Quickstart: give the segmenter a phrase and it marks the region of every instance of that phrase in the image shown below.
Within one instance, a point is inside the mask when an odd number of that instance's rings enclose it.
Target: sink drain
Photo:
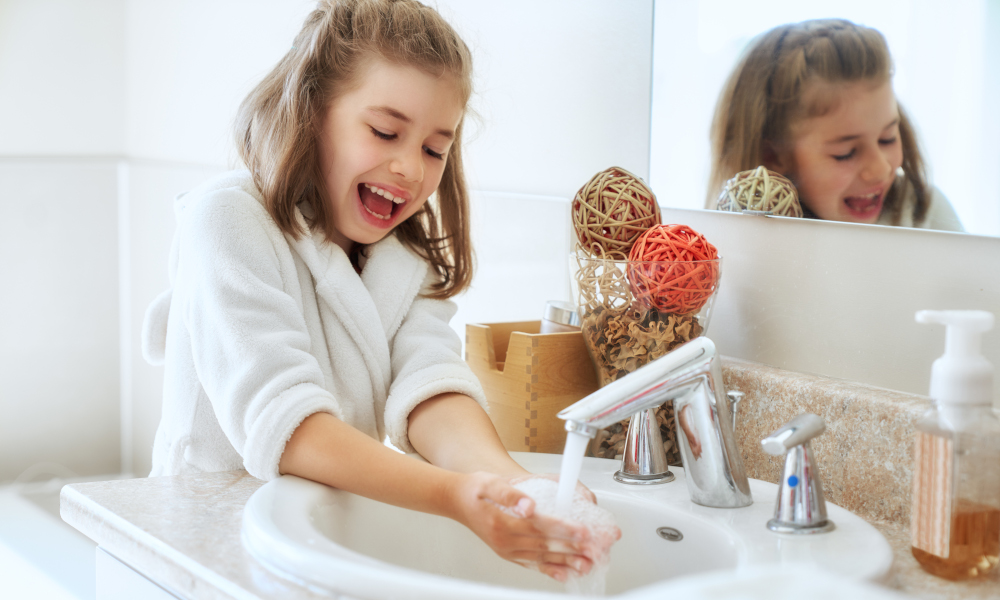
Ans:
[[[674,528],[670,527],[661,527],[656,530],[657,534],[662,538],[666,540],[675,542],[683,540],[683,534],[678,530]]]

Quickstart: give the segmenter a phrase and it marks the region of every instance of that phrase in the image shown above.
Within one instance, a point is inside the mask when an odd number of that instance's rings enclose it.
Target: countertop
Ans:
[[[122,561],[129,564],[174,594],[183,598],[261,600],[297,598],[304,599],[331,598],[277,576],[251,557],[242,547],[240,536],[243,508],[250,497],[264,483],[242,471],[75,484],[63,488],[61,513],[64,519]],[[908,528],[897,523],[874,521],[874,525],[886,536],[895,551],[896,561],[887,585],[919,598],[950,600],[1000,598],[1000,580],[996,576],[987,581],[954,583],[924,573],[910,554]]]

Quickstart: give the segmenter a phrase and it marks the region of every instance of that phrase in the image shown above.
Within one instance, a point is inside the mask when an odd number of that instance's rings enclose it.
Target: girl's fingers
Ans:
[[[576,493],[583,495],[586,499],[595,504],[597,504],[597,499],[593,492],[583,484],[578,482],[576,488]]]
[[[565,583],[572,573],[568,567],[546,564],[538,564],[538,570],[544,574],[558,581]]]
[[[569,554],[578,553],[582,550],[576,544],[558,539],[548,539],[544,547],[551,553],[558,553]]]
[[[576,554],[569,554],[550,552],[535,553],[523,551],[513,553],[512,560],[520,564],[536,564],[540,566],[545,565],[571,568],[579,574],[585,574],[589,572],[593,566],[593,562],[586,557]]]
[[[529,520],[538,531],[538,534],[546,537],[581,542],[586,541],[589,537],[589,532],[585,527],[555,518],[537,514]]]
[[[512,516],[493,505],[492,514],[494,536],[490,535],[491,543],[505,558],[509,558],[509,553],[513,551],[530,551],[536,553],[548,551],[580,553],[583,543],[574,537],[574,532],[564,524],[550,519],[544,519],[537,515],[530,518],[521,518]]]
[[[498,478],[493,480],[483,489],[480,497],[491,501],[499,505],[511,509],[517,514],[522,517],[530,517],[534,512],[534,500],[530,497],[511,485]]]

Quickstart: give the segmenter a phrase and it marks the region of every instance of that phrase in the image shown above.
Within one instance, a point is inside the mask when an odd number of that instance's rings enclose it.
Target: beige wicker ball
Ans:
[[[717,210],[737,212],[746,210],[767,212],[777,216],[802,217],[803,213],[794,184],[786,177],[759,165],[756,169],[740,172],[726,182],[718,200]]]
[[[635,240],[652,226],[661,224],[661,213],[654,194],[640,178],[619,167],[612,167],[594,175],[577,193],[572,204],[572,217],[575,231],[580,245],[593,255],[612,259],[625,260]]]

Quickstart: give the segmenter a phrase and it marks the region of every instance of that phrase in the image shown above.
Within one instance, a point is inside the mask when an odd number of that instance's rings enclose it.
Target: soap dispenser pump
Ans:
[[[1000,422],[992,409],[993,367],[980,352],[980,336],[993,327],[994,317],[989,311],[918,311],[915,318],[919,323],[942,323],[947,327],[945,353],[933,363],[929,393],[934,405],[916,424],[911,521],[912,554],[924,570],[934,575],[953,580],[982,578],[996,568],[1000,554]]]

